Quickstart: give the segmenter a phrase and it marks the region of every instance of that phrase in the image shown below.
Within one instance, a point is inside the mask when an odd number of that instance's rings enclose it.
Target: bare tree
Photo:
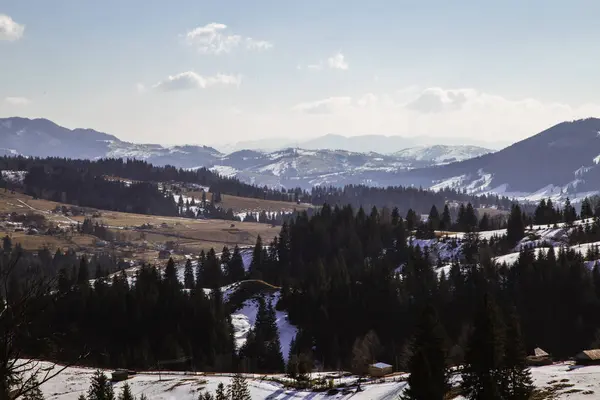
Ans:
[[[36,331],[40,320],[50,303],[53,293],[54,279],[45,277],[38,271],[21,262],[20,251],[15,257],[5,254],[0,257],[0,400],[9,399],[13,400],[18,399],[35,390],[43,384],[61,373],[72,364],[62,366],[29,358],[24,352],[23,344],[34,342],[38,343],[51,342],[57,334],[44,334],[40,335],[40,331]]]

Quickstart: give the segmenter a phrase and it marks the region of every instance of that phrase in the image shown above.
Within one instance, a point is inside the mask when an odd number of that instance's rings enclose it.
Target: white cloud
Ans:
[[[329,68],[334,69],[347,70],[349,67],[348,63],[345,60],[345,56],[340,52],[339,52],[328,58],[327,63],[327,64]]]
[[[422,91],[418,97],[406,104],[407,108],[425,113],[433,113],[456,110],[461,108],[467,101],[467,97],[472,98],[477,95],[475,91],[469,89],[449,90],[445,90],[441,88],[429,88]]]
[[[327,59],[326,62],[322,61],[322,60],[317,63],[313,64],[306,65],[306,69],[312,71],[320,71],[326,68],[333,69],[344,70],[348,70],[349,66],[345,59],[345,57],[340,51]],[[303,69],[301,65],[296,69]]]
[[[416,90],[413,86],[405,89],[388,93],[368,93],[354,96],[332,97],[302,103],[292,107],[293,113],[289,114],[289,135],[298,134],[309,131],[316,135],[334,132],[347,135],[383,133],[411,136],[422,135],[442,138],[457,137],[476,137],[480,140],[497,141],[516,141],[537,133],[559,122],[588,117],[600,117],[600,104],[588,104],[577,106],[561,103],[547,102],[531,98],[514,99],[469,88],[449,89],[435,87]]]
[[[337,112],[342,110],[352,102],[352,97],[339,96],[341,97],[331,97],[326,99],[303,103],[301,103],[293,107],[292,110],[308,114],[329,114]]]
[[[154,89],[162,91],[170,91],[194,89],[203,89],[211,86],[220,85],[231,85],[240,86],[242,77],[239,75],[218,74],[213,76],[204,77],[192,71],[188,71],[170,77],[153,85]]]
[[[0,41],[14,41],[20,39],[23,35],[25,28],[25,26],[16,22],[8,15],[0,14]]]
[[[14,106],[23,106],[27,105],[31,103],[31,100],[27,98],[23,97],[7,97],[3,100],[7,103]]]
[[[192,46],[196,47],[202,54],[218,54],[229,53],[234,49],[240,47],[244,47],[249,50],[260,51],[268,50],[273,47],[272,43],[264,40],[257,40],[250,37],[246,37],[236,34],[229,34],[226,24],[216,23],[211,23],[189,31],[184,35],[187,43]]]

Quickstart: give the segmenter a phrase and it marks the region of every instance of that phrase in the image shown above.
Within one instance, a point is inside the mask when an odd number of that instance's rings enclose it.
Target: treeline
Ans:
[[[495,207],[508,211],[513,203],[509,198],[492,195],[473,196],[453,189],[447,188],[437,191],[433,191],[410,187],[392,186],[384,188],[361,185],[347,185],[342,188],[332,187],[314,187],[311,192],[311,198],[312,204],[317,205],[327,204],[343,206],[348,204],[357,209],[361,206],[365,209],[370,209],[374,206],[378,208],[387,207],[391,209],[397,207],[405,214],[410,208],[418,214],[426,214],[434,204],[440,211],[449,202],[462,203],[471,203],[475,208],[486,207]]]
[[[376,208],[368,215],[360,210],[355,214],[350,207],[336,208],[325,207],[312,220],[301,216],[292,223],[283,227],[280,236],[266,249],[256,247],[250,275],[284,286],[278,308],[288,310],[290,321],[300,329],[295,344],[297,355],[307,355],[323,364],[325,368],[352,368],[355,358],[384,361],[399,367],[411,340],[418,312],[428,303],[433,303],[448,334],[452,363],[459,364],[464,360],[466,345],[477,308],[486,293],[498,302],[501,315],[509,316],[515,306],[517,316],[523,323],[523,334],[528,351],[539,345],[558,357],[567,358],[580,350],[594,345],[596,334],[600,337],[600,270],[586,267],[584,258],[573,250],[552,250],[536,258],[530,249],[524,251],[513,268],[493,264],[492,257],[499,254],[494,246],[475,232],[469,233],[461,244],[462,256],[440,274],[429,249],[421,249],[407,244],[408,231],[402,218],[393,218],[384,222]],[[524,236],[523,213],[515,206],[511,213],[508,234],[497,241],[516,242]],[[365,340],[377,346],[362,345]],[[370,349],[366,356],[364,348]]]
[[[304,213],[283,225],[280,234],[268,245],[258,238],[247,273],[240,250],[224,249],[220,257],[213,250],[199,256],[197,266],[191,259],[184,267],[182,285],[172,260],[162,272],[151,266],[143,266],[131,280],[119,273],[108,279],[102,271],[90,285],[90,264],[87,260],[70,257],[70,263],[57,267],[52,258],[23,264],[24,271],[39,264],[42,273],[57,273],[58,282],[51,309],[42,315],[36,336],[47,337],[49,326],[61,332],[51,349],[41,350],[31,344],[24,345],[31,356],[70,360],[82,353],[88,353],[88,363],[106,367],[153,368],[162,360],[179,361],[170,369],[235,370],[278,373],[284,370],[278,333],[274,321],[275,310],[285,310],[298,332],[290,350],[287,370],[297,375],[317,364],[326,369],[344,368],[364,374],[367,364],[375,360],[386,362],[400,369],[410,358],[416,326],[424,307],[431,306],[439,312],[439,321],[447,336],[447,363],[454,366],[469,361],[469,343],[485,296],[497,305],[497,318],[508,323],[514,318],[520,322],[526,351],[540,346],[559,359],[570,357],[582,349],[600,346],[600,267],[589,267],[581,253],[566,249],[551,249],[536,256],[532,249],[524,247],[515,266],[497,265],[492,259],[525,237],[526,216],[516,204],[508,217],[506,235],[488,240],[480,238],[476,227],[468,231],[460,245],[460,255],[448,265],[440,264],[433,249],[412,246],[406,221],[395,208],[387,219],[375,207],[369,212],[325,205],[312,219]],[[278,304],[260,301],[257,323],[244,348],[236,355],[230,318],[230,302],[223,302],[219,287],[248,278],[259,279],[282,287]],[[1,260],[13,259],[15,252],[7,245]],[[597,218],[588,231],[597,233],[600,222]]]
[[[283,201],[295,201],[302,196],[302,191],[298,189],[283,190],[276,190],[243,183],[236,178],[222,177],[205,168],[201,168],[194,170],[188,170],[171,166],[155,166],[145,161],[130,159],[114,159],[84,160],[60,158],[8,157],[9,156],[0,157],[0,170],[29,171],[33,168],[41,168],[51,175],[57,175],[62,173],[71,174],[76,173],[91,178],[110,176],[136,181],[152,182],[156,183],[165,182],[179,182],[207,186],[215,193],[234,195],[238,196]]]
[[[82,206],[115,211],[144,214],[174,216],[178,215],[176,206],[172,197],[159,190],[156,184],[143,182],[128,184],[124,182],[107,180],[100,176],[95,176],[88,170],[75,168],[70,166],[47,168],[42,165],[35,165],[30,168],[23,182],[26,194],[39,198]]]

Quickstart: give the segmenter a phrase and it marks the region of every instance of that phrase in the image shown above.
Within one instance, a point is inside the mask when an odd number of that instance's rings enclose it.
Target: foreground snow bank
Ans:
[[[206,391],[215,392],[219,382],[228,385],[231,381],[231,376],[205,376],[200,374],[169,372],[162,373],[160,381],[157,371],[137,374],[127,381],[136,397],[144,394],[151,400],[196,400],[199,393]],[[531,368],[534,385],[539,389],[551,395],[556,399],[591,399],[600,398],[600,366],[577,367],[567,363]],[[277,383],[263,380],[257,375],[248,375],[248,381],[252,399],[268,399],[273,400],[306,399],[320,400],[329,399],[374,400],[395,400],[404,390],[406,382],[389,382],[363,385],[364,392],[340,394],[329,396],[325,393],[289,390]],[[84,368],[72,367],[67,369],[57,377],[42,386],[42,392],[47,400],[76,400],[80,394],[85,394],[89,387],[91,378],[96,370]],[[124,383],[114,384],[115,392],[119,393]]]
[[[141,373],[127,380],[133,393],[137,397],[145,393],[149,400],[196,400],[199,393],[208,391],[214,394],[220,382],[227,386],[231,381],[231,377],[225,376],[205,376],[170,372],[161,374],[161,380],[157,373]],[[379,400],[395,399],[403,390],[405,383],[397,382],[363,385],[364,392],[356,393],[340,394],[333,396],[329,396],[325,393],[288,390],[279,384],[272,382],[250,377],[248,381],[250,392],[253,400],[264,399],[276,400],[291,399],[311,399],[315,400],[328,399]],[[76,400],[81,394],[85,394],[89,387],[91,378],[94,373],[94,369],[78,368],[67,368],[61,375],[41,386],[46,400]],[[114,390],[118,394],[125,383],[121,382],[114,384]]]

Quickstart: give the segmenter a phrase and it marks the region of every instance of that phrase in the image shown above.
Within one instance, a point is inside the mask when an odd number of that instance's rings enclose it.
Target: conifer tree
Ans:
[[[594,215],[594,210],[592,209],[592,205],[588,197],[585,197],[581,205],[581,210],[580,215],[582,219],[592,218]]]
[[[563,210],[563,221],[568,224],[572,224],[577,218],[576,210],[575,209],[572,205],[569,198],[567,196]]]
[[[507,227],[507,239],[511,246],[513,246],[522,239],[525,235],[525,227],[523,219],[521,210],[518,204],[512,206],[510,215],[508,220]]]
[[[204,267],[206,263],[206,255],[203,249],[201,251],[196,269],[196,286],[202,288],[206,287],[204,275]]]
[[[476,316],[473,329],[465,356],[465,364],[462,374],[462,387],[464,395],[470,400],[501,399],[504,376],[503,371],[503,357],[504,353],[503,342],[503,328],[497,308],[489,296],[485,294],[483,304]]]
[[[114,400],[114,395],[112,387],[106,376],[102,371],[98,370],[92,378],[92,382],[88,392],[88,400]]]
[[[413,209],[409,209],[406,216],[406,229],[409,231],[416,229],[420,221],[419,218],[416,213]]]
[[[433,306],[428,305],[424,310],[418,323],[412,346],[412,355],[409,362],[409,370],[408,387],[402,396],[402,400],[419,400],[424,399],[439,400],[443,399],[449,387],[446,359],[446,338],[444,330]]]
[[[218,385],[215,395],[215,400],[228,400],[226,390],[224,385],[221,381]]]
[[[260,235],[258,235],[255,246],[253,251],[252,260],[249,269],[249,274],[252,278],[261,279],[262,277],[262,270],[264,266],[263,254],[264,254],[263,250],[263,246],[262,239]]]
[[[445,203],[443,212],[441,218],[440,226],[440,230],[450,230],[452,226],[452,221],[449,209],[448,204],[446,204]]]
[[[242,257],[240,251],[239,247],[236,245],[234,249],[230,260],[226,267],[227,269],[227,274],[229,282],[237,282],[242,281],[245,277],[245,271]]]
[[[435,205],[433,205],[430,211],[428,218],[428,228],[433,231],[438,230],[440,227],[441,221],[439,213]]]
[[[77,279],[77,284],[80,285],[89,285],[89,271],[87,261],[85,257],[86,256],[82,256],[80,260],[80,262]]]
[[[177,273],[174,261],[172,258],[169,258],[164,273],[164,280],[168,287],[169,286],[175,288],[179,286],[180,285],[177,277]]]
[[[531,375],[526,363],[526,353],[524,347],[518,316],[514,308],[508,320],[505,340],[504,375],[502,389],[504,398],[519,400],[525,400],[530,398],[533,390]]]
[[[186,262],[184,272],[184,287],[187,289],[193,289],[195,286],[195,281],[193,268],[191,259],[187,259]]]
[[[228,391],[228,397],[232,400],[251,400],[251,397],[247,382],[244,376],[238,373],[239,374],[234,375],[233,379]]]
[[[118,400],[135,400],[135,399],[131,391],[130,387],[128,383],[125,383],[122,388],[121,392],[119,395]]]
[[[36,377],[34,375],[29,381],[27,386],[30,388],[23,396],[23,400],[44,400],[44,397],[39,386],[40,386],[38,381]]]

